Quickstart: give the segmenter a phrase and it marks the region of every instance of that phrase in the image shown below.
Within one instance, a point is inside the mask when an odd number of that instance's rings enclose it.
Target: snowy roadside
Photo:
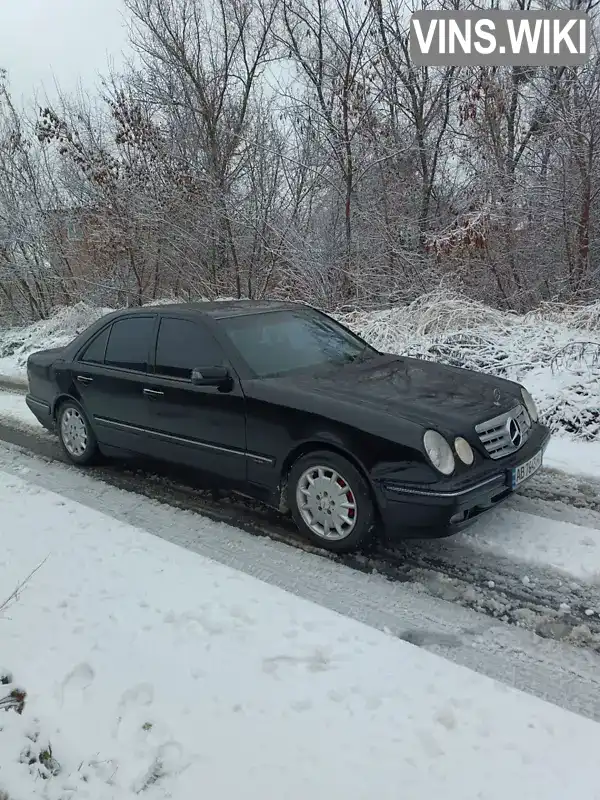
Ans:
[[[443,659],[145,533],[4,472],[0,474],[4,555],[0,565],[0,586],[14,586],[37,565],[44,562],[0,622],[5,668],[28,694],[22,716],[9,711],[0,718],[0,786],[14,800],[42,797],[47,784],[58,798],[61,791],[94,800],[135,796],[189,798],[199,793],[215,797],[363,798],[403,796],[504,799],[511,793],[535,798],[593,800],[600,797],[600,725],[452,664]],[[25,745],[35,755],[51,750],[55,775],[39,781],[40,760],[28,765],[21,757]]]
[[[554,436],[550,441],[544,460],[545,465],[550,468],[574,475],[588,476],[600,479],[600,440],[591,442],[574,440],[563,436]]]
[[[26,363],[28,355],[36,350],[64,346],[83,330],[104,314],[111,312],[110,308],[100,308],[84,303],[79,303],[74,306],[60,308],[48,319],[35,322],[24,326],[0,330],[0,376],[22,381],[26,381]]]
[[[44,430],[26,404],[24,394],[13,391],[0,391],[0,420],[8,422],[21,429],[40,431]]]
[[[41,437],[46,437],[50,435],[37,420],[26,404],[24,394],[16,391],[4,391],[0,388],[0,422],[25,431],[31,431]]]
[[[600,530],[596,527],[589,527],[543,516],[544,509],[542,505],[536,514],[516,510],[511,501],[492,512],[452,539],[457,543],[463,543],[475,550],[490,553],[536,567],[549,568],[600,588]],[[590,613],[600,614],[600,608]]]

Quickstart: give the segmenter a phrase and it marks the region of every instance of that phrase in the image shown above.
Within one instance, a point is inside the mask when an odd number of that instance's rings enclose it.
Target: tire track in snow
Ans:
[[[567,503],[577,509],[582,509],[600,514],[600,480],[588,476],[568,474],[554,469],[547,468],[533,476],[528,482],[522,494],[527,497],[551,503],[558,502]]]
[[[15,447],[0,447],[0,468],[46,490],[50,490],[176,545],[228,566],[439,655],[481,673],[600,722],[600,656],[589,649],[572,647],[566,642],[541,638],[522,628],[476,613],[462,604],[437,599],[418,584],[386,580],[381,576],[354,570],[327,558],[316,558],[301,548],[285,546],[270,538],[249,536],[238,528],[221,529],[211,524],[209,515],[177,510],[169,505],[114,488],[88,472],[44,459]]]
[[[92,468],[90,475],[114,487],[148,497],[180,509],[195,511],[217,521],[228,523],[256,536],[264,536],[365,573],[377,573],[392,581],[412,583],[421,591],[440,599],[456,603],[503,622],[530,630],[546,638],[562,640],[600,652],[600,615],[585,613],[592,609],[600,611],[600,589],[560,575],[557,571],[500,557],[490,553],[481,552],[451,539],[442,540],[408,541],[390,548],[383,545],[365,553],[336,556],[311,545],[301,538],[290,520],[256,502],[225,493],[202,489],[190,482],[185,470],[169,465],[150,465],[146,462],[115,462],[110,465]],[[57,442],[50,436],[38,436],[0,423],[0,438],[50,460],[66,462]],[[524,573],[534,577],[523,583]]]

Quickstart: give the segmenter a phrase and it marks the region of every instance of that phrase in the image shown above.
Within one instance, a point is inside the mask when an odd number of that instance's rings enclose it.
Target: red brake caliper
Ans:
[[[349,489],[346,493],[346,497],[349,503],[354,503],[354,498],[352,493]],[[353,519],[355,515],[355,509],[348,509],[347,516],[351,519]],[[340,478],[338,478],[337,483],[342,489],[348,485]]]

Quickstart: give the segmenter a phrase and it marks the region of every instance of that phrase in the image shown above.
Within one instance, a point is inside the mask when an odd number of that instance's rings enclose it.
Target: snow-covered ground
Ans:
[[[41,425],[26,404],[24,394],[15,392],[0,391],[0,421],[5,421],[21,429],[27,429],[42,430]]]
[[[564,436],[555,435],[550,441],[544,460],[546,466],[555,469],[572,474],[600,478],[600,440],[590,442],[573,440]]]
[[[469,547],[536,567],[551,568],[563,574],[600,587],[600,530],[560,520],[547,519],[542,516],[517,511],[508,504],[493,511],[455,538],[456,543],[467,543]],[[590,614],[600,614],[600,608],[591,610]],[[527,580],[526,568],[522,579]]]
[[[192,797],[233,798],[398,798],[446,797],[467,800],[517,797],[592,800],[600,797],[600,725],[453,664],[437,656],[164,541],[4,471],[0,473],[3,551],[0,561],[0,584],[8,593],[39,566],[0,619],[3,671],[13,679],[4,692],[17,688],[27,692],[23,713],[0,712],[0,788],[13,800],[80,798],[88,800],[124,800],[138,796],[187,800]]]
[[[523,570],[518,566],[502,571],[497,559],[465,548],[467,582],[451,579],[438,572],[417,572],[410,581],[390,581],[377,571],[350,569],[345,565],[267,537],[253,536],[236,526],[236,512],[226,514],[231,524],[219,523],[196,511],[181,510],[168,501],[168,489],[162,502],[135,491],[136,481],[124,490],[98,478],[95,471],[82,470],[20,451],[18,447],[0,443],[0,470],[109,516],[256,578],[445,657],[454,662],[600,722],[600,652],[578,646],[589,639],[577,621],[565,616],[564,606],[576,607],[581,600],[573,581],[556,581],[556,575],[550,575],[548,584],[539,569],[526,592],[534,591],[533,608],[524,597],[508,603],[503,592],[511,588],[510,569],[522,590]],[[480,580],[487,561],[501,594],[487,588]],[[542,638],[533,633],[539,624],[559,627],[558,636]],[[426,551],[425,543],[415,543],[403,557],[413,559]],[[519,625],[507,625],[500,619],[506,609]],[[431,542],[431,551],[440,556],[444,551],[443,542]],[[483,612],[487,607],[495,613],[495,619]],[[476,585],[477,603],[470,602]],[[459,554],[453,543],[452,554]]]

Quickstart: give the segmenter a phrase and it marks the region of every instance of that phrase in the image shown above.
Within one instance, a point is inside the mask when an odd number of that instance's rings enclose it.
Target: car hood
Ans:
[[[358,404],[421,424],[456,430],[469,427],[510,409],[521,399],[518,384],[486,374],[413,358],[382,355],[358,364],[348,365],[327,373],[295,376],[284,379],[302,390],[314,392],[345,403]]]

